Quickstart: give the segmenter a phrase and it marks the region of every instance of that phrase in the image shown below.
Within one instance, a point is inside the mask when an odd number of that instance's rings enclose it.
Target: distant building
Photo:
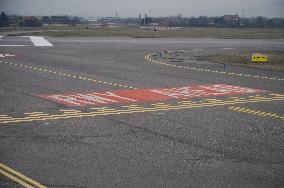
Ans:
[[[241,18],[236,14],[237,15],[224,15],[223,18],[226,22],[240,22]]]
[[[110,24],[117,23],[121,23],[121,18],[117,17],[104,17],[106,18],[102,18],[98,21],[104,22]]]
[[[23,18],[23,22],[25,27],[39,27],[43,24],[41,22],[37,17],[33,16],[26,16],[24,17]]]
[[[159,23],[148,23],[150,24],[146,24],[149,26],[159,26]]]
[[[49,19],[49,24],[64,24],[68,23],[69,18],[67,17],[69,16],[51,16],[50,21]]]

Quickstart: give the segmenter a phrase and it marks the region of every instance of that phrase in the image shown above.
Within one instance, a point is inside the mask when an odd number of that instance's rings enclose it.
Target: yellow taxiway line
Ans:
[[[227,99],[222,100],[214,99],[206,99],[197,102],[189,100],[185,100],[178,102],[174,104],[158,103],[149,104],[133,105],[126,106],[106,107],[91,108],[89,112],[85,112],[78,110],[61,110],[59,114],[49,114],[37,112],[31,113],[24,113],[26,117],[14,117],[6,115],[0,115],[0,125],[3,124],[18,123],[39,121],[54,120],[60,120],[74,118],[90,117],[101,116],[125,114],[141,113],[150,112],[165,111],[186,109],[215,107],[222,106],[255,103],[279,101],[284,101],[284,95],[276,94],[270,94],[267,96],[262,96],[258,95],[252,96],[247,96],[246,98],[238,97],[231,97]]]
[[[0,173],[18,183],[22,185],[27,188],[45,188],[47,187],[34,180],[9,167],[1,163],[0,164]]]

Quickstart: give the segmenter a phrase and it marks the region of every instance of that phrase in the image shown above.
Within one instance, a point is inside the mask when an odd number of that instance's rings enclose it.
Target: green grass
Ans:
[[[142,30],[136,27],[129,27],[107,28],[97,28],[90,26],[85,25],[83,26],[77,26],[73,27],[71,26],[49,27],[44,29],[40,28],[34,28],[31,30],[38,30],[31,34],[35,35],[39,35],[61,37],[123,37],[146,38],[169,38],[173,37],[196,38],[234,38],[257,39],[284,39],[284,29],[258,29],[236,28],[182,28],[178,30],[158,31],[146,30]],[[25,30],[26,32],[27,28],[23,28],[22,33],[17,33],[13,35],[26,35]],[[21,31],[21,28],[10,30],[1,30],[2,32],[17,31]]]
[[[268,55],[268,59],[269,59],[267,63],[261,63],[251,62],[251,57],[253,52],[245,51],[246,52],[236,51],[232,51],[234,52],[220,54],[204,56],[200,56],[196,57],[198,59],[196,60],[205,61],[209,61],[217,63],[234,65],[238,66],[251,67],[263,69],[273,70],[280,71],[284,72],[284,52],[282,51],[266,51],[260,52],[266,55]]]

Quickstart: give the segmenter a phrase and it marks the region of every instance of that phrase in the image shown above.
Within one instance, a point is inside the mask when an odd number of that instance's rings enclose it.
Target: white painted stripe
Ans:
[[[22,36],[25,37],[29,37],[31,41],[34,45],[35,46],[54,46],[43,37],[35,36]]]
[[[203,51],[205,49],[194,49],[194,51]]]

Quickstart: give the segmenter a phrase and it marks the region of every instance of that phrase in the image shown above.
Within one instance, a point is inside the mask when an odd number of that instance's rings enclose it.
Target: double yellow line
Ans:
[[[164,103],[142,104],[140,105],[118,106],[114,108],[109,107],[91,108],[92,111],[86,112],[81,111],[77,110],[60,110],[61,114],[45,114],[42,112],[24,113],[28,116],[24,117],[14,117],[10,116],[0,115],[0,124],[18,123],[39,121],[54,120],[59,120],[75,118],[92,117],[100,116],[125,114],[140,113],[151,112],[164,111],[175,110],[188,109],[208,107],[215,107],[220,106],[233,105],[253,103],[267,102],[280,101],[284,101],[284,95],[278,94],[269,94],[267,97],[258,95],[254,96],[247,96],[246,98],[236,97],[231,97],[228,99],[223,100],[211,99],[206,99],[202,101],[196,101],[184,100],[173,104],[169,103],[168,104]]]
[[[16,182],[22,185],[27,188],[45,188],[47,187],[43,185],[34,180],[30,179],[32,178],[27,177],[20,173],[5,165],[1,163],[0,164],[0,173]]]

